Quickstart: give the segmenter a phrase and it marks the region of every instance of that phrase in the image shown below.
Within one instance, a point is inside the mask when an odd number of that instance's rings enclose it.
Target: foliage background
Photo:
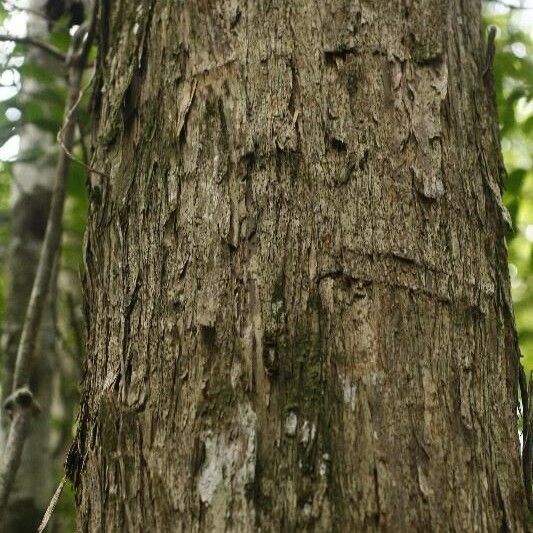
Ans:
[[[13,165],[21,161],[39,164],[42,160],[55,161],[60,149],[55,140],[63,119],[66,96],[65,70],[52,71],[30,61],[26,55],[27,47],[9,42],[0,42],[0,260],[4,264],[8,252],[11,188],[17,186],[13,177]],[[86,172],[84,166],[73,162],[70,166],[64,221],[61,257],[56,295],[57,310],[56,329],[56,354],[59,386],[53,383],[52,424],[49,446],[56,485],[63,476],[63,463],[75,429],[75,416],[79,400],[79,384],[84,353],[83,326],[79,273],[82,262],[81,250],[87,210]],[[80,105],[74,157],[82,161],[87,159],[89,122],[88,110],[92,69],[88,69],[84,79],[85,93]],[[71,488],[67,483],[56,509],[50,531],[55,533],[75,531],[74,499]],[[14,7],[13,2],[5,1],[0,4],[0,34],[24,36],[27,13]],[[25,124],[34,124],[51,140],[42,151],[23,152],[19,150],[19,132]],[[73,30],[70,18],[66,16],[53,23],[49,21],[50,32],[49,43],[66,54]],[[5,323],[6,271],[2,268],[0,272],[0,325]],[[3,366],[0,352],[0,373]],[[94,62],[94,51],[89,62]]]
[[[524,365],[528,371],[533,371],[533,0],[526,2],[510,2],[494,1],[485,3],[485,24],[497,26],[496,53],[494,64],[494,78],[497,96],[502,149],[507,174],[505,185],[504,201],[512,217],[514,230],[507,237],[514,307]]]

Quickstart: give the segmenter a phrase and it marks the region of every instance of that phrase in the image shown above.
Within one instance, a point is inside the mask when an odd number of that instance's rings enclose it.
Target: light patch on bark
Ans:
[[[343,396],[344,403],[350,406],[351,410],[355,411],[356,400],[357,386],[356,384],[351,382],[346,376],[339,376],[342,384]]]
[[[319,470],[320,476],[323,478],[327,476],[331,459],[330,455],[327,453],[322,454],[322,459],[320,463]]]
[[[423,189],[423,193],[426,198],[437,199],[441,197],[445,194],[445,190],[444,185],[442,181],[438,175],[424,175],[423,180],[424,185]]]
[[[236,389],[239,384],[242,373],[242,367],[241,363],[237,360],[232,362],[231,373],[231,385],[234,391]]]
[[[316,425],[313,423],[311,423],[307,420],[305,420],[302,427],[301,436],[301,443],[307,445],[311,441],[313,441],[316,435]]]
[[[286,435],[292,437],[296,434],[297,422],[297,416],[295,412],[294,411],[290,411],[286,417],[284,426],[285,432]]]
[[[419,486],[422,493],[424,497],[428,498],[432,496],[433,496],[433,492],[428,482],[427,478],[422,469],[419,465],[418,468],[418,472]]]
[[[246,485],[254,480],[255,475],[257,432],[257,417],[250,404],[239,405],[238,413],[239,431],[241,438],[235,438],[230,432],[217,434],[210,430],[206,434],[204,441],[206,453],[205,463],[198,481],[198,492],[203,503],[212,504],[215,499],[226,500],[229,493],[236,493],[244,495]]]

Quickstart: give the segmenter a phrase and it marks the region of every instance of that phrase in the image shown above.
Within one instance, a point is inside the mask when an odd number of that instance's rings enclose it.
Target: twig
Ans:
[[[45,299],[48,291],[48,286],[55,258],[60,245],[63,209],[66,189],[66,180],[68,172],[69,160],[65,153],[61,151],[56,172],[57,177],[53,191],[47,227],[33,288],[25,319],[15,366],[14,383],[14,390],[28,383],[29,373],[35,350],[36,334],[40,322]],[[63,144],[70,148],[74,141],[75,121],[74,116],[80,91],[81,73],[77,67],[71,67],[69,71],[69,86],[67,106],[67,111],[62,129],[63,133]]]
[[[19,44],[34,46],[46,52],[56,58],[62,61],[65,61],[66,57],[60,50],[49,44],[45,42],[26,36],[27,37],[11,36],[13,35],[0,34],[0,42],[13,42]]]
[[[16,411],[16,413],[11,422],[7,441],[4,452],[4,457],[0,479],[0,521],[2,518],[3,512],[6,506],[9,494],[19,467],[21,458],[22,450],[27,433],[31,415],[31,410],[27,408],[23,410],[19,407]],[[21,411],[29,414],[22,416],[17,415]]]
[[[60,131],[62,146],[67,149],[60,152],[56,170],[56,181],[53,190],[47,226],[32,291],[25,318],[16,359],[12,393],[6,401],[10,403],[12,416],[6,447],[0,471],[0,522],[5,510],[7,502],[20,462],[23,447],[32,414],[35,408],[33,397],[27,388],[35,354],[36,339],[40,324],[54,264],[60,245],[62,229],[62,221],[68,171],[70,161],[67,152],[71,150],[73,145],[76,125],[76,110],[80,97],[82,79],[84,67],[82,60],[88,56],[82,51],[91,44],[86,42],[80,45],[80,41],[72,41],[70,56],[75,58],[78,51],[73,48],[81,46],[81,52],[77,57],[81,60],[68,62],[68,93],[63,122],[63,126]],[[28,394],[21,394],[27,390],[32,401],[28,401]]]
[[[45,529],[56,506],[66,481],[66,476],[63,476],[50,502],[39,527],[37,533],[42,533]]]
[[[95,35],[98,12],[98,0],[94,6],[90,23],[87,30],[85,40],[83,40],[83,34],[77,32],[73,38],[74,42],[81,42],[81,51],[77,53],[69,53],[66,60],[67,64],[79,65],[83,69],[85,68],[91,45]],[[57,141],[68,157],[74,162],[78,163],[90,172],[94,173],[103,177],[108,178],[107,174],[96,169],[89,165],[85,162],[75,157],[72,151],[72,147],[67,147],[63,141],[63,128],[57,133]],[[85,91],[93,81],[96,68],[95,64],[94,70],[88,82],[80,91],[79,96],[71,111],[74,112],[83,97]],[[82,142],[83,144],[83,137],[80,126],[80,135],[82,135]],[[82,143],[82,149],[85,148]]]
[[[523,473],[527,502],[530,512],[533,512],[532,476],[533,449],[532,418],[532,403],[533,381],[530,373],[528,385],[528,400],[526,429],[523,434],[523,451],[522,455]]]
[[[531,376],[528,382],[523,366],[519,362],[519,388],[521,397],[522,409],[522,469],[524,486],[529,509],[533,511],[532,478],[533,443],[532,424],[532,399],[531,395],[533,382]]]
[[[63,133],[64,131],[64,127],[58,132],[56,140],[61,147],[64,153],[74,162],[78,163],[83,167],[90,172],[94,173],[103,177],[107,178],[109,177],[106,173],[102,172],[87,164],[83,161],[77,158],[72,152],[72,147],[67,147],[64,141]],[[93,74],[85,86],[81,89],[77,100],[71,110],[72,114],[76,110],[83,97],[85,90],[89,87],[92,82],[94,78],[94,72]]]

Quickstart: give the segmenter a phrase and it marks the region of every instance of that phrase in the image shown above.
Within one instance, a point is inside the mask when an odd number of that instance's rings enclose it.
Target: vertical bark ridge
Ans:
[[[87,369],[79,437],[72,454],[82,529],[257,531],[473,530],[523,530],[524,497],[520,482],[516,420],[516,358],[510,347],[514,334],[510,309],[498,153],[489,98],[482,84],[483,57],[479,2],[350,2],[155,2],[111,5],[101,75],[103,94],[95,139],[96,162],[111,178],[94,177],[87,242],[85,291],[90,321]]]

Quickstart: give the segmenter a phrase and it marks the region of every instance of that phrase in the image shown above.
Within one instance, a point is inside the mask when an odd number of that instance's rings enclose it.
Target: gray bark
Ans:
[[[516,417],[517,352],[509,292],[501,186],[502,168],[490,85],[483,84],[484,52],[478,0],[367,1],[134,1],[102,2],[100,55],[94,105],[96,167],[108,176],[93,174],[86,246],[85,290],[88,322],[87,366],[78,435],[67,466],[76,487],[81,531],[524,531],[525,501],[520,472]]]

